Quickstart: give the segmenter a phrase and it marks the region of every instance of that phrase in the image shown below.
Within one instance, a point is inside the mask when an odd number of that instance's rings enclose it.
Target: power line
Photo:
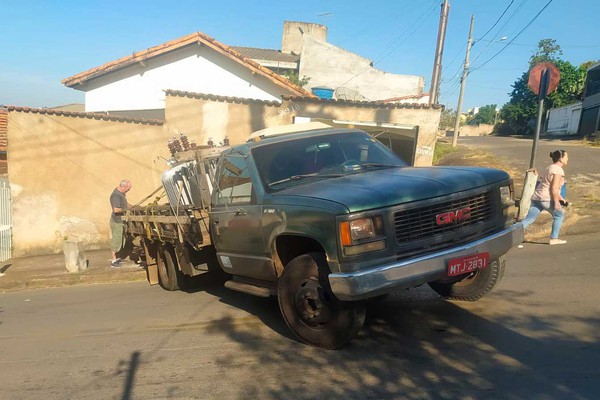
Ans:
[[[405,38],[402,41],[394,46],[394,45],[397,41],[399,41],[402,35],[401,35],[389,46],[382,52],[384,53],[393,46],[393,48],[386,54],[379,59],[374,62],[375,65],[380,62],[392,53],[422,27],[425,21],[432,15],[436,8],[438,1],[436,0],[432,3],[433,7],[430,6],[430,10],[427,15],[427,11],[421,15],[417,21],[413,25],[417,24],[421,20],[419,25]]]
[[[453,58],[443,69],[442,73],[446,71],[454,62],[466,47],[466,44],[464,44],[459,50]]]
[[[348,80],[335,88],[337,89],[344,86],[376,65],[391,54],[401,45],[407,40],[418,30],[422,27],[425,21],[434,12],[438,2],[438,0],[436,0],[432,3],[433,7],[430,6],[431,10],[428,15],[426,15],[429,8],[405,31],[396,38],[387,48],[382,51],[376,60],[371,63],[371,65],[364,69],[364,70],[353,76]],[[412,32],[410,32],[406,38],[396,45],[395,45],[402,37],[408,30],[420,22],[420,25],[415,28]],[[388,50],[391,48],[390,52]]]
[[[475,71],[478,70],[482,68],[490,62],[501,53],[517,38],[531,25],[552,2],[554,0],[549,0],[546,4],[521,30],[518,34],[493,56],[486,61],[480,66],[476,68],[475,68],[471,71]]]
[[[560,47],[563,48],[600,48],[600,45],[573,45],[567,44],[569,45],[562,45],[561,43]],[[538,47],[539,45],[540,44],[535,44],[517,43],[513,43],[510,45],[515,46],[534,47]],[[487,40],[479,39],[486,42],[494,42],[494,40]]]
[[[516,0],[511,0],[511,1],[500,16],[492,26],[478,41],[483,39],[499,22],[506,13],[511,6],[514,2]]]
[[[502,32],[506,27],[510,21],[512,21],[514,16],[520,11],[527,2],[529,0],[524,0],[524,1],[520,3],[498,30],[498,32]],[[473,59],[472,63],[475,64],[477,60],[481,57],[489,50],[491,45],[495,41],[489,41],[488,43],[478,55]]]

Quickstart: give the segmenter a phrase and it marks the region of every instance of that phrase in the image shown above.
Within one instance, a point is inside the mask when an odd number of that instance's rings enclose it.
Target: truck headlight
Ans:
[[[349,221],[344,221],[340,223],[340,241],[344,255],[355,255],[371,251],[381,250],[385,248],[385,238],[383,235],[383,226],[381,216],[371,217],[360,218]]]
[[[355,220],[349,222],[350,228],[351,240],[355,241],[372,237],[375,235],[373,220],[370,218],[363,218]]]
[[[508,185],[510,186],[504,186],[500,187],[500,193],[501,203],[505,205],[509,204],[510,205],[514,204],[514,193],[512,185]]]

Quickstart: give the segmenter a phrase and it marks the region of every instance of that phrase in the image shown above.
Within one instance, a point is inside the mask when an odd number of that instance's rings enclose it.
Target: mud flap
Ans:
[[[159,283],[158,272],[158,268],[157,264],[151,264],[153,265],[148,265],[146,269],[147,273],[147,279],[150,285],[155,285]]]

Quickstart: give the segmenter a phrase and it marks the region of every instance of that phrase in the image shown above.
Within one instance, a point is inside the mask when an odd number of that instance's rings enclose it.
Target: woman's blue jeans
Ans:
[[[537,218],[542,211],[547,211],[551,214],[553,218],[552,229],[550,239],[556,239],[559,237],[559,233],[563,220],[564,214],[563,209],[557,210],[554,209],[554,203],[551,201],[545,201],[531,200],[531,206],[526,217],[522,221],[523,225],[525,229],[529,227]]]

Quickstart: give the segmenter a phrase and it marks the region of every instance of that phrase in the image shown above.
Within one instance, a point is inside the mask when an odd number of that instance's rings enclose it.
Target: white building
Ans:
[[[200,32],[197,32],[169,42],[141,51],[67,78],[62,81],[64,85],[85,92],[85,112],[103,112],[122,115],[155,118],[163,118],[165,106],[165,89],[178,90],[216,95],[272,101],[280,101],[282,95],[301,96],[312,96],[312,94],[272,71],[249,59],[227,46]]]

